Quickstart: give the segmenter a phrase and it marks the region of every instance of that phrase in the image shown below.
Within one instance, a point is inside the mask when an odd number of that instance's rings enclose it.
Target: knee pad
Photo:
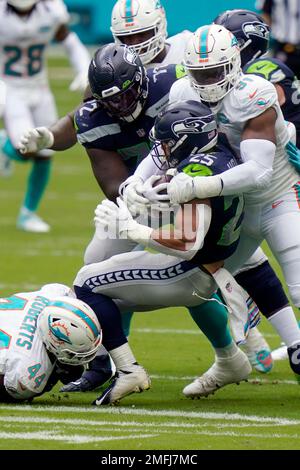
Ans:
[[[273,312],[281,309],[286,306],[289,302],[285,294],[281,283],[267,260],[266,262],[254,268],[240,273],[235,276],[235,278],[240,285],[244,288],[257,305],[262,314],[267,318],[272,315]],[[299,302],[300,300],[300,291],[299,293]]]

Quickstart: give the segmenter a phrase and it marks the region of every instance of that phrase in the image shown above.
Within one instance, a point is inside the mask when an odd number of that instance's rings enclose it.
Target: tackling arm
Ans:
[[[56,34],[55,39],[62,44],[65,49],[68,56],[73,67],[77,74],[70,86],[71,91],[79,90],[84,91],[87,85],[87,77],[88,69],[90,61],[90,56],[85,46],[81,42],[76,33],[70,31],[67,25],[63,24],[59,28]]]
[[[89,156],[93,172],[98,183],[107,198],[112,200],[116,200],[120,184],[129,176],[128,170],[123,161],[121,156],[116,152],[97,149],[86,149],[88,156]]]

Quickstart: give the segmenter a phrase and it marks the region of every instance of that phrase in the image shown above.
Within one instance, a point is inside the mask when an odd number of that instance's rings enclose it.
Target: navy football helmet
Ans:
[[[153,146],[151,151],[152,157],[155,163],[160,169],[175,168],[182,161],[191,155],[207,151],[211,149],[216,145],[218,137],[217,124],[214,116],[210,108],[203,103],[191,100],[187,100],[169,104],[159,113],[151,130],[149,136]]]
[[[242,68],[248,62],[260,57],[268,51],[270,34],[270,28],[261,16],[254,12],[249,10],[236,9],[225,11],[215,18],[214,23],[222,26],[233,33],[237,40],[240,48]]]
[[[100,47],[96,52],[89,66],[88,77],[90,88],[95,99],[100,102],[109,114],[120,119],[128,122],[132,122],[140,115],[148,95],[148,78],[145,70],[137,54],[129,47],[125,45],[118,45],[111,43]]]

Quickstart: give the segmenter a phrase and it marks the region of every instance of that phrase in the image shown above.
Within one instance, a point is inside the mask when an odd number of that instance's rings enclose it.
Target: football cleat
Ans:
[[[84,392],[91,391],[101,385],[94,386],[89,380],[88,380],[84,377],[82,377],[77,380],[72,382],[70,382],[62,387],[59,391],[62,392]],[[103,383],[104,383],[109,379],[106,379]]]
[[[110,405],[116,404],[123,398],[133,393],[139,393],[149,389],[151,385],[151,380],[147,373],[143,367],[137,364],[133,364],[129,369],[125,370],[118,370],[115,377],[112,381],[108,388],[104,391],[100,397],[95,400],[92,404],[97,406]]]
[[[248,336],[246,342],[242,347],[243,351],[247,354],[249,360],[253,367],[259,372],[263,373],[267,373],[272,370],[273,365],[273,361],[270,347],[262,335],[257,328],[250,328]]]
[[[296,375],[300,375],[300,343],[297,343],[292,346],[288,347],[287,349],[290,365],[291,368]]]
[[[45,222],[34,212],[27,210],[21,209],[21,211],[17,220],[17,228],[21,230],[29,232],[42,233],[46,233],[50,231],[50,226]]]
[[[193,398],[207,397],[226,385],[233,383],[238,383],[247,379],[252,370],[252,368],[247,356],[244,352],[239,349],[230,357],[224,358],[216,357],[215,363],[201,376],[197,378],[183,389],[183,393],[186,397]]]
[[[284,344],[286,343],[281,343],[281,346],[271,352],[273,361],[283,360],[288,359],[288,357],[287,346]]]
[[[11,176],[12,172],[12,162],[8,155],[3,151],[3,147],[7,139],[7,135],[5,130],[1,129],[3,130],[0,130],[0,176],[5,178]]]

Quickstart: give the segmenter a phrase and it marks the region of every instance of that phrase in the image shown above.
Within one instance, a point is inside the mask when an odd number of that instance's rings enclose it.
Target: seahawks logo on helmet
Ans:
[[[204,132],[209,132],[216,129],[216,122],[214,121],[207,123],[199,118],[187,118],[181,121],[175,121],[172,125],[172,130],[174,134],[178,137],[182,134],[190,133],[194,134]]]
[[[267,25],[257,22],[253,22],[249,23],[244,23],[242,26],[243,31],[245,35],[249,38],[250,35],[253,35],[267,39],[269,39],[269,35],[270,35]]]

